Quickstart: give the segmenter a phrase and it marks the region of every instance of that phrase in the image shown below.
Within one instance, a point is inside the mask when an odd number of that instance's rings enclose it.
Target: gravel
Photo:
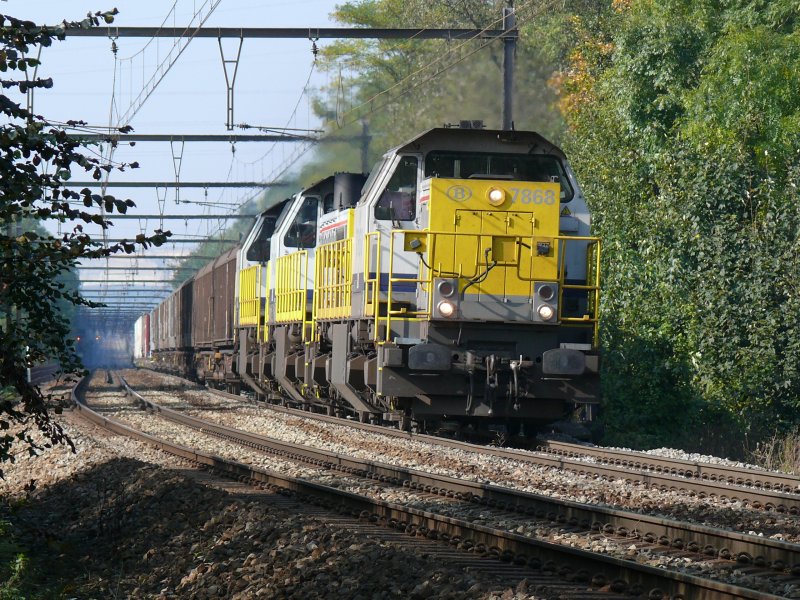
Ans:
[[[0,480],[0,516],[11,523],[11,532],[28,546],[35,565],[59,598],[307,598],[328,597],[370,600],[384,598],[475,598],[517,600],[550,597],[528,591],[524,581],[515,589],[499,588],[496,580],[480,571],[470,572],[383,541],[380,536],[354,531],[352,525],[338,523],[336,516],[303,514],[282,498],[234,484],[223,485],[181,461],[141,443],[106,433],[68,412],[59,418],[77,447],[75,455],[59,446],[38,457],[18,456],[16,462],[6,465],[6,480]],[[24,489],[32,478],[36,483],[34,491]]]

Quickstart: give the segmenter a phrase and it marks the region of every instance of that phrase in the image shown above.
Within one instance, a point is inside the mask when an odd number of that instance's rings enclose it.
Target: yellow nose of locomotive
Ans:
[[[560,187],[558,183],[467,179],[430,179],[429,214],[430,232],[437,232],[434,243],[427,243],[428,263],[436,273],[456,275],[463,296],[481,296],[483,301],[496,300],[508,303],[511,299],[528,302],[534,296],[534,282],[553,282],[557,280],[559,209]],[[551,320],[554,314],[545,308],[542,320]]]

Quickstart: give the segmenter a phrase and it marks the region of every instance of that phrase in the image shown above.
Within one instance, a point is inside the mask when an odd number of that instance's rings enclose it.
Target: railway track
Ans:
[[[788,566],[798,564],[796,545],[638,514],[563,501],[474,482],[421,472],[292,445],[207,422],[158,405],[139,396],[139,403],[161,416],[216,437],[307,464],[376,482],[376,485],[403,487],[416,493],[450,499],[443,502],[459,502],[475,505],[474,513],[467,520],[487,522],[492,520],[482,513],[491,512],[503,525],[504,530],[523,530],[523,522],[531,525],[526,529],[559,529],[574,538],[585,537],[619,545],[640,552],[672,555],[687,560],[711,561],[721,570],[747,571],[747,579],[757,586],[764,584],[763,578],[791,583],[800,571],[784,572]],[[521,562],[518,540],[489,543],[478,541],[478,550],[495,554],[512,562]],[[636,590],[644,582],[626,575],[629,585],[615,584],[618,589]],[[442,513],[442,500],[431,501],[426,514]],[[716,589],[712,595],[694,590],[690,597],[723,597],[724,590]],[[473,538],[482,540],[486,531],[471,534]],[[405,527],[412,529],[412,521],[405,521]],[[598,581],[614,581],[606,575]],[[423,524],[423,528],[429,531],[431,526]],[[395,527],[403,522],[395,519]],[[762,597],[737,595],[731,597]]]
[[[647,453],[595,447],[578,444],[554,441],[547,441],[540,446],[539,450],[564,457],[590,459],[599,463],[619,466],[638,470],[669,474],[690,479],[724,483],[730,485],[743,486],[792,494],[800,494],[800,476],[777,473],[731,465],[715,464],[652,455]]]
[[[641,484],[663,491],[676,491],[692,496],[716,498],[731,503],[739,502],[754,509],[800,516],[800,490],[794,477],[754,470],[743,472],[742,476],[733,476],[736,470],[730,467],[680,461],[638,453],[647,458],[616,456],[605,460],[593,458],[590,448],[577,445],[564,445],[554,442],[543,447],[541,453],[474,444],[453,439],[401,431],[372,424],[346,420],[347,426],[405,439],[434,442],[444,446],[494,456],[510,458],[539,466],[569,471],[577,474],[603,478],[609,481],[623,481],[629,484]],[[342,424],[341,418],[273,404],[263,404],[267,409],[326,422]],[[227,398],[242,401],[241,397],[218,390],[208,389],[211,393]],[[610,454],[627,454],[621,451],[611,451]],[[571,447],[572,456],[566,449]]]

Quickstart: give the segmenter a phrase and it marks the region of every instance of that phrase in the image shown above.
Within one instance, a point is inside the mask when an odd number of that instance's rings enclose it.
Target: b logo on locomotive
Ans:
[[[464,202],[470,199],[472,195],[472,190],[466,186],[460,185],[455,185],[448,188],[446,192],[447,197],[452,200],[456,202]]]

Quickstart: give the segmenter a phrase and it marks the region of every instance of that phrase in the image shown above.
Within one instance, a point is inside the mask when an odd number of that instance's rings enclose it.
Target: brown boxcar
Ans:
[[[168,303],[165,301],[160,304],[158,308],[158,318],[159,324],[157,348],[161,351],[168,349],[168,339],[170,327],[170,321],[169,316]]]
[[[193,313],[192,338],[195,347],[205,349],[220,348],[232,346],[234,341],[234,306],[237,270],[237,258],[238,248],[234,248],[201,269],[195,277],[193,291]]]
[[[194,277],[191,277],[179,288],[178,292],[180,296],[179,315],[180,330],[177,339],[178,348],[189,350],[193,347],[192,338],[192,324],[193,302]]]
[[[153,309],[150,314],[150,354],[151,354],[159,350],[159,330],[160,332],[159,313],[160,305]]]
[[[191,335],[191,322],[193,291],[193,278],[189,278],[161,304],[166,307],[168,318],[168,329],[165,341],[166,345],[164,349],[175,350],[185,350],[191,348],[192,344]]]

